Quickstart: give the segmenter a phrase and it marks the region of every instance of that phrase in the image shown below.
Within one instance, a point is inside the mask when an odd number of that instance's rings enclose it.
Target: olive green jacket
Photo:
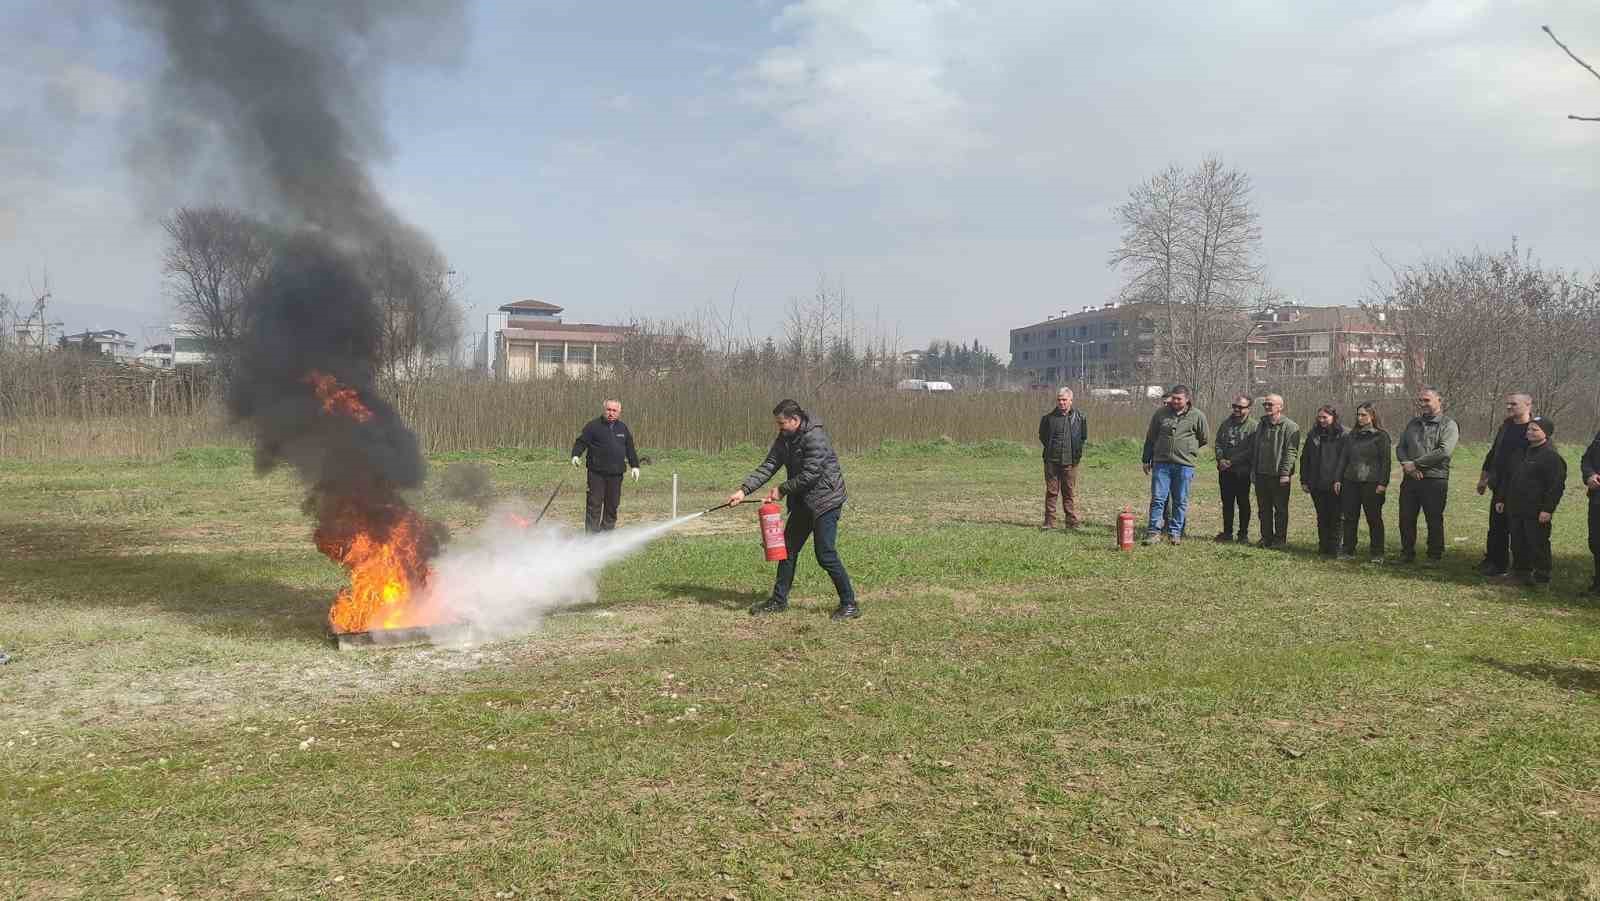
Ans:
[[[1169,463],[1194,467],[1198,457],[1199,449],[1209,443],[1209,425],[1203,413],[1190,406],[1181,413],[1173,413],[1170,408],[1164,407],[1152,416],[1143,448],[1142,461],[1147,464]]]
[[[1226,460],[1230,463],[1230,472],[1238,468],[1240,456],[1247,452],[1247,446],[1252,439],[1257,423],[1255,418],[1247,417],[1241,422],[1230,415],[1222,420],[1217,430],[1213,444],[1215,457],[1218,462]],[[1241,474],[1245,470],[1237,469]]]
[[[1276,425],[1268,418],[1264,417],[1258,421],[1248,452],[1248,471],[1257,476],[1291,476],[1295,473],[1301,442],[1301,430],[1297,423],[1285,416]]]

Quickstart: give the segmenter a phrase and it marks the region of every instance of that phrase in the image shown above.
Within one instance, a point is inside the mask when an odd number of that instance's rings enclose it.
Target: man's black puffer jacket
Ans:
[[[802,413],[800,426],[792,435],[781,434],[775,439],[765,460],[741,483],[741,490],[748,495],[761,487],[782,467],[786,468],[787,478],[779,487],[780,494],[788,499],[791,507],[801,505],[814,515],[821,515],[842,506],[846,500],[846,488],[838,458],[822,426],[821,420]]]

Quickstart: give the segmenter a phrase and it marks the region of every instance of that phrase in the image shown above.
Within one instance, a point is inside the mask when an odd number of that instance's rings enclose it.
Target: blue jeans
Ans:
[[[1155,533],[1162,531],[1163,516],[1170,493],[1172,501],[1172,515],[1170,520],[1164,523],[1166,532],[1170,535],[1176,537],[1181,535],[1185,524],[1189,491],[1195,471],[1194,467],[1171,463],[1155,463],[1152,468],[1151,497],[1148,519],[1148,532]]]
[[[809,538],[814,536],[814,548],[817,561],[831,578],[841,603],[853,603],[855,599],[852,585],[836,548],[837,530],[842,507],[814,517],[803,505],[796,504],[790,507],[788,520],[785,526],[785,544],[788,558],[779,563],[772,598],[786,603],[794,577],[797,558]]]

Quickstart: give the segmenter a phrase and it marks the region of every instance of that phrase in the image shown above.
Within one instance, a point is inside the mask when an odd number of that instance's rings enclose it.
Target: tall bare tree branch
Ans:
[[[1600,72],[1586,62],[1555,36],[1549,26],[1541,26],[1541,28],[1551,39],[1561,49],[1572,59],[1598,79],[1600,79]],[[1600,117],[1587,117],[1568,114],[1567,119],[1572,120],[1590,122],[1600,122]]]

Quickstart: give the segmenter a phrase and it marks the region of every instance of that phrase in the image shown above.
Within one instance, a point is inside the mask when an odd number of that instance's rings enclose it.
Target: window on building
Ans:
[[[1058,329],[1050,329],[1047,334],[1047,339],[1055,339],[1058,335]]]
[[[1021,355],[1022,360],[1027,361],[1031,360],[1031,351],[1024,351]]]
[[[1059,356],[1059,348],[1049,348],[1047,352],[1047,357],[1050,359],[1057,359]]]
[[[538,353],[538,363],[559,363],[563,362],[563,349],[562,345],[541,344]]]
[[[1100,343],[1098,346],[1097,356],[1104,357],[1108,355],[1110,350],[1110,343]]]
[[[1293,375],[1305,375],[1309,374],[1309,367],[1310,361],[1303,359],[1293,360]]]
[[[591,345],[569,345],[568,350],[567,361],[571,363],[588,365],[593,363],[593,349]]]
[[[1298,335],[1294,337],[1294,350],[1299,351],[1310,350],[1310,335]]]

